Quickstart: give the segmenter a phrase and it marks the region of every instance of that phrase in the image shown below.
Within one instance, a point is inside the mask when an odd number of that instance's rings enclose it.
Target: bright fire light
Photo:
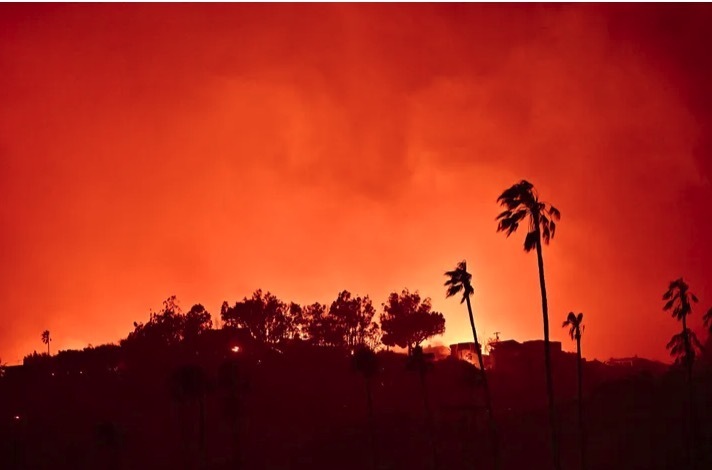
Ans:
[[[231,348],[232,352],[238,353],[240,351],[240,347],[239,346],[235,346]]]

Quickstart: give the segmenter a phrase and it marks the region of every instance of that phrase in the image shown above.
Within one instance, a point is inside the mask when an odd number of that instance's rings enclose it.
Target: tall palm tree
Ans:
[[[703,351],[705,357],[708,364],[708,366],[711,361],[712,357],[712,308],[710,308],[703,316],[704,325],[707,329],[707,337]]]
[[[50,345],[51,339],[49,330],[46,330],[42,332],[41,337],[42,343],[47,345],[47,354],[49,357],[50,353]]]
[[[423,351],[422,347],[418,345],[413,348],[408,358],[407,368],[417,372],[419,376],[427,427],[431,447],[432,457],[432,469],[438,469],[438,460],[437,449],[435,441],[435,437],[434,422],[429,401],[426,379],[426,373],[432,365],[428,360]]]
[[[687,317],[692,314],[692,305],[698,302],[696,295],[690,292],[688,284],[681,277],[670,282],[667,291],[662,295],[662,300],[666,302],[662,311],[670,311],[674,319],[682,322],[682,332],[673,336],[667,347],[676,358],[676,362],[684,365],[686,371],[688,388],[688,405],[690,425],[692,436],[690,454],[690,462],[694,464],[697,439],[697,432],[694,393],[694,384],[692,378],[693,365],[695,356],[695,346],[699,347],[699,342],[693,332],[687,328]]]
[[[581,468],[586,469],[585,448],[585,432],[583,416],[583,405],[582,372],[583,363],[581,353],[581,338],[584,327],[583,324],[583,313],[574,314],[573,312],[569,312],[567,318],[562,325],[563,328],[569,327],[569,334],[572,340],[575,340],[577,345],[577,368],[578,390],[578,414],[580,441],[580,450]]]
[[[670,282],[668,289],[663,295],[662,299],[666,302],[662,311],[671,311],[672,317],[682,323],[682,330],[681,335],[683,352],[680,356],[687,371],[688,381],[691,382],[692,372],[692,367],[694,360],[694,351],[692,342],[690,338],[690,331],[687,327],[687,316],[692,314],[692,305],[698,302],[696,295],[690,292],[688,284],[681,278]]]
[[[462,297],[460,303],[466,303],[480,370],[484,391],[489,424],[492,441],[494,464],[495,468],[499,468],[499,451],[497,434],[490,391],[487,380],[487,376],[484,365],[481,343],[479,344],[470,298],[474,291],[471,282],[472,275],[467,270],[466,260],[462,260],[453,271],[446,271],[447,280],[444,285],[447,287],[446,297],[454,296],[462,292]]]
[[[708,332],[711,336],[712,334],[712,308],[710,308],[707,313],[706,312],[703,316],[704,326],[708,328]]]
[[[369,428],[369,432],[373,466],[374,469],[378,468],[378,455],[376,445],[375,424],[372,395],[372,379],[378,371],[378,358],[373,350],[363,345],[356,348],[353,354],[352,361],[353,368],[363,376],[366,390],[367,408]]]
[[[521,222],[526,221],[528,226],[524,244],[525,253],[536,249],[541,293],[545,349],[544,347],[547,390],[549,410],[552,450],[554,466],[556,470],[561,469],[554,397],[554,393],[551,363],[548,308],[542,251],[542,240],[547,245],[554,236],[557,222],[560,218],[560,212],[550,204],[540,200],[537,192],[532,184],[526,180],[522,180],[504,191],[496,200],[506,209],[496,217],[498,223],[497,232],[504,231],[507,237],[516,232]]]

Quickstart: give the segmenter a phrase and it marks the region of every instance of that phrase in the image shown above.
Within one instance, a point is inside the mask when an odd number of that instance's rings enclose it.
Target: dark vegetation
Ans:
[[[537,252],[544,330],[544,348],[508,363],[485,361],[470,298],[475,293],[465,261],[446,273],[445,296],[458,296],[467,308],[477,358],[474,364],[451,357],[438,360],[421,344],[445,330],[445,320],[418,292],[391,293],[378,314],[370,299],[342,291],[330,305],[284,303],[269,292],[256,291],[251,297],[221,307],[221,327],[213,325],[211,314],[199,303],[183,313],[175,296],[168,298],[159,312],[153,312],[117,345],[105,345],[51,355],[49,330],[40,335],[48,353],[28,355],[22,366],[0,366],[0,469],[468,469],[481,468],[536,469],[543,468],[632,469],[712,468],[712,334],[703,346],[686,323],[698,299],[682,279],[671,282],[662,305],[682,326],[667,346],[676,361],[670,368],[635,358],[624,364],[582,360],[583,314],[560,315],[578,349],[571,361],[551,351],[542,248],[553,237],[560,212],[540,201],[532,185],[523,180],[502,194],[498,229],[512,235],[521,223],[527,223],[524,250]],[[490,341],[490,361],[509,342]],[[703,318],[712,331],[712,309]]]

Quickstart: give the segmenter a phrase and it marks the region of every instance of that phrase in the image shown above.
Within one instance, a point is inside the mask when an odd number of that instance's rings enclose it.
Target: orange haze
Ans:
[[[711,105],[708,25],[712,19],[710,6],[272,5],[12,5],[0,5],[0,358],[12,364],[34,349],[41,351],[40,331],[51,329],[54,350],[118,340],[172,293],[187,307],[201,301],[216,315],[223,300],[235,301],[259,287],[300,303],[332,300],[341,289],[371,296],[379,307],[389,292],[407,287],[432,297],[434,306],[447,315],[446,344],[471,338],[463,305],[444,297],[442,273],[465,257],[474,275],[476,316],[485,337],[541,338],[541,314],[535,255],[522,252],[523,233],[508,239],[495,232],[496,198],[503,188],[526,177],[563,213],[555,240],[544,252],[554,338],[573,348],[560,324],[569,310],[586,312],[584,355],[603,359],[636,354],[665,359],[665,344],[679,326],[661,310],[661,296],[669,280],[684,274],[701,301],[691,324],[701,333],[701,313],[712,304]]]

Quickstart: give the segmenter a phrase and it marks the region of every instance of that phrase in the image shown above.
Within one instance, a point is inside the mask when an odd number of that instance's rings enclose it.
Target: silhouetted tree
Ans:
[[[342,291],[328,309],[325,305],[317,303],[307,306],[301,309],[299,320],[302,324],[301,330],[302,337],[314,345],[353,349],[357,345],[364,344],[374,349],[378,344],[380,337],[380,327],[372,320],[375,312],[371,300],[367,297],[352,296],[349,291]]]
[[[42,343],[46,345],[47,347],[47,354],[49,357],[50,353],[50,343],[52,340],[50,336],[50,330],[46,330],[42,332],[41,337]]]
[[[367,328],[364,333],[363,344],[367,346],[371,349],[375,350],[381,345],[382,332],[380,326],[376,322],[372,322]]]
[[[429,298],[422,299],[417,291],[412,293],[405,289],[400,293],[391,293],[380,317],[381,328],[383,335],[381,340],[384,345],[395,346],[408,349],[409,354],[426,339],[444,333],[445,329],[445,319],[441,313],[432,311],[432,306]]]
[[[261,290],[256,290],[250,299],[245,298],[231,307],[223,308],[221,312],[221,318],[227,327],[246,328],[252,335],[256,339],[263,342],[276,343],[293,336],[292,327],[288,317],[288,310],[286,304],[269,292],[263,294]]]
[[[556,221],[560,219],[560,212],[550,204],[540,201],[538,194],[532,184],[526,180],[522,180],[504,191],[496,200],[506,209],[497,216],[498,225],[497,232],[504,231],[507,237],[516,232],[521,222],[526,222],[528,227],[523,249],[527,252],[536,250],[537,255],[541,295],[544,332],[546,380],[549,409],[553,462],[555,469],[561,470],[555,406],[550,347],[548,307],[544,271],[542,248],[542,239],[547,245],[554,236],[556,227]]]
[[[360,344],[366,344],[368,340],[368,335],[372,333],[372,319],[375,312],[371,300],[367,297],[352,296],[350,292],[344,290],[339,293],[336,300],[332,303],[329,309],[329,314],[334,320],[334,325],[338,329],[341,340],[340,342],[343,347],[352,348]]]
[[[150,312],[148,322],[144,323],[134,322],[134,329],[121,344],[131,347],[136,346],[153,351],[162,349],[179,344],[184,337],[186,320],[186,316],[182,314],[177,298],[173,295],[163,301],[163,308],[158,312]],[[195,329],[200,328],[201,313],[196,310],[191,317],[191,328]]]
[[[697,446],[696,418],[693,381],[692,374],[695,357],[695,347],[701,347],[694,332],[687,328],[687,318],[692,312],[692,304],[698,302],[697,296],[691,293],[687,284],[681,277],[670,282],[668,289],[662,296],[662,300],[666,302],[662,311],[671,311],[672,317],[682,323],[682,331],[672,337],[667,346],[676,363],[684,366],[687,375],[688,395],[688,407],[692,437],[690,453],[690,461],[693,466],[696,459],[695,453]]]
[[[432,366],[429,355],[424,354],[422,347],[416,344],[413,348],[408,358],[406,366],[410,370],[417,372],[420,383],[426,420],[427,431],[431,447],[432,457],[432,469],[438,469],[438,459],[437,448],[435,440],[435,435],[434,422],[430,405],[426,379],[426,375],[428,371]]]
[[[670,354],[674,359],[674,363],[677,365],[682,365],[688,370],[687,364],[690,359],[688,359],[688,354],[692,359],[693,363],[700,350],[704,349],[696,334],[690,328],[686,328],[683,331],[672,336],[666,347],[670,352]]]
[[[708,333],[712,334],[712,308],[711,308],[704,314],[703,318],[704,324],[708,329]]]
[[[304,309],[298,304],[291,301],[287,308],[287,321],[289,322],[289,326],[288,330],[290,339],[306,340],[308,338],[307,327],[307,321],[304,315]]]
[[[707,329],[707,336],[705,344],[702,350],[707,360],[708,367],[712,362],[712,308],[710,308],[703,316],[704,325]]]
[[[372,394],[372,379],[378,371],[378,359],[374,351],[365,345],[359,345],[355,350],[352,357],[352,367],[364,377],[366,392],[368,420],[370,441],[373,464],[374,469],[378,467],[378,455],[376,446],[375,425]]]
[[[668,289],[664,294],[662,298],[666,302],[663,308],[664,311],[670,311],[674,319],[682,322],[682,330],[680,334],[673,337],[668,347],[678,363],[682,364],[686,367],[689,381],[691,382],[692,372],[692,367],[695,357],[695,352],[692,338],[692,333],[687,327],[687,318],[692,312],[692,304],[698,302],[697,296],[689,291],[689,287],[683,279],[681,278],[670,282]]]
[[[185,315],[184,319],[183,319],[182,332],[183,339],[194,339],[205,331],[212,328],[212,319],[210,314],[202,304],[194,304],[191,308]]]
[[[320,346],[335,346],[340,343],[341,333],[337,328],[335,319],[328,315],[326,306],[319,303],[314,303],[303,308],[302,313],[306,325],[305,328],[309,343]]]
[[[485,400],[492,441],[493,453],[495,468],[499,468],[499,451],[498,440],[489,386],[487,380],[487,376],[484,364],[481,344],[479,343],[473,314],[472,310],[470,297],[474,291],[471,282],[472,275],[467,271],[466,261],[462,260],[454,270],[444,273],[448,278],[444,285],[447,287],[446,297],[454,296],[462,292],[461,303],[466,303],[480,370],[482,382],[485,394]]]
[[[581,465],[583,469],[587,468],[585,454],[585,431],[583,413],[583,389],[582,384],[583,362],[581,352],[581,338],[584,327],[582,322],[583,320],[583,313],[577,313],[569,312],[568,316],[561,326],[564,328],[568,327],[571,339],[576,341],[577,347],[577,372],[578,394],[578,414],[580,441],[580,453]]]
[[[170,378],[170,387],[174,397],[180,401],[186,401],[190,403],[197,403],[198,409],[199,460],[200,468],[204,468],[207,462],[206,447],[207,442],[206,433],[206,396],[209,386],[207,377],[203,368],[197,365],[182,365],[174,370]]]

